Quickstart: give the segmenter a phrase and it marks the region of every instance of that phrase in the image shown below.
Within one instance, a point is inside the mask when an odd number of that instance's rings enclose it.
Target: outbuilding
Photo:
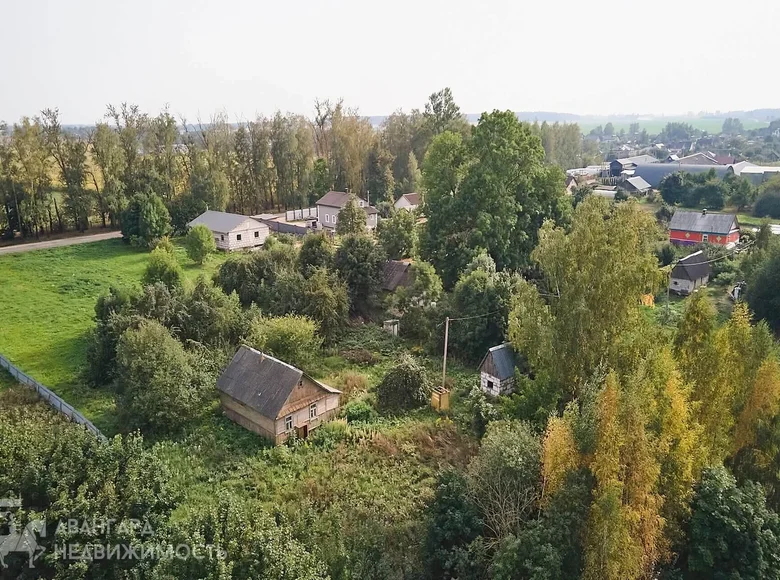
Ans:
[[[670,291],[674,292],[681,295],[689,295],[699,288],[707,285],[711,272],[711,268],[706,256],[702,251],[698,251],[679,260],[672,270],[670,278],[669,287]]]
[[[283,442],[294,433],[301,438],[306,438],[312,430],[331,418],[338,412],[341,392],[314,379],[295,367],[247,346],[241,346],[217,382],[221,405],[226,416],[240,425],[278,444]]]
[[[507,342],[489,349],[479,366],[481,387],[484,392],[492,396],[505,395],[510,394],[514,388],[515,366],[515,355],[511,343]]]
[[[190,222],[186,226],[205,225],[211,231],[218,249],[228,251],[254,247],[263,245],[268,236],[270,231],[267,225],[251,217],[242,215],[208,210]]]

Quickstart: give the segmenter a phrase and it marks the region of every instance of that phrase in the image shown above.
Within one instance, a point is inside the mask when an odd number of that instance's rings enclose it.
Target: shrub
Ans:
[[[346,360],[354,364],[364,365],[364,366],[376,364],[377,358],[372,352],[364,348],[355,348],[351,349],[347,349],[340,352],[341,356]]]
[[[780,219],[780,192],[774,191],[770,191],[760,196],[754,204],[753,215],[757,217],[768,217],[776,219]]]
[[[161,248],[157,248],[151,252],[150,258],[143,277],[143,284],[150,285],[160,282],[170,289],[181,287],[183,274],[182,270],[175,256],[169,252]]]
[[[343,407],[343,414],[347,421],[351,423],[355,422],[368,423],[374,421],[377,417],[376,409],[365,399],[360,399],[356,400],[350,401]]]
[[[342,404],[354,396],[367,390],[367,382],[365,376],[359,373],[348,371],[342,371],[336,379],[336,385],[338,389],[342,391]]]
[[[175,247],[169,236],[165,235],[154,242],[153,249],[161,249],[172,254],[175,253]]]
[[[185,238],[185,246],[188,257],[198,264],[203,264],[209,254],[216,252],[216,244],[211,231],[208,227],[202,224],[198,224],[190,229]]]
[[[377,388],[377,401],[379,409],[390,412],[411,409],[423,406],[429,401],[431,390],[431,384],[423,367],[415,360],[407,355],[404,355],[398,364],[387,373]]]
[[[317,324],[307,317],[294,315],[287,315],[282,317],[272,318],[260,318],[253,321],[246,340],[252,347],[269,354],[289,364],[300,367],[306,367],[316,352],[321,348],[322,340],[317,334]]]
[[[156,240],[168,234],[171,230],[170,215],[162,200],[155,194],[143,194],[139,193],[132,197],[126,209],[122,212],[121,219],[123,239],[137,245],[144,245],[149,246]]]

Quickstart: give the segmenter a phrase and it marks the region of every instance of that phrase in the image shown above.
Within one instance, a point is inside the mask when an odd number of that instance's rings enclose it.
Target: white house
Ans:
[[[678,261],[671,273],[669,287],[670,291],[683,295],[688,295],[692,293],[702,286],[706,286],[711,272],[711,268],[706,256],[702,251],[698,251]]]
[[[189,228],[201,223],[210,229],[214,237],[218,249],[228,251],[259,246],[263,245],[269,234],[269,227],[265,224],[247,216],[235,214],[208,210],[187,224]]]
[[[406,209],[411,211],[416,209],[420,205],[421,197],[419,193],[408,193],[401,196],[395,201],[394,205],[395,209]]]
[[[330,191],[316,202],[318,213],[318,217],[320,225],[330,229],[335,229],[340,211],[346,206],[353,194],[345,192]],[[367,229],[372,230],[376,228],[378,211],[364,200],[356,196],[354,196],[359,207],[363,208],[366,214],[366,225]]]
[[[479,366],[482,390],[488,394],[494,396],[510,394],[514,388],[515,362],[514,352],[511,343],[508,342],[489,349]]]

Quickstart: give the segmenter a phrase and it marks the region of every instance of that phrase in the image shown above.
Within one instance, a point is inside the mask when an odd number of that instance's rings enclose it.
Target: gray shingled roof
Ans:
[[[318,205],[323,205],[331,207],[343,208],[348,202],[351,195],[350,193],[334,191],[329,191],[315,203]]]
[[[276,419],[288,398],[303,376],[302,371],[275,358],[246,346],[241,346],[227,367],[217,381],[217,389],[271,419]]]
[[[672,278],[694,281],[710,275],[711,269],[706,256],[701,250],[680,259],[673,269],[671,275]]]
[[[675,230],[704,233],[727,234],[735,227],[739,226],[735,215],[718,213],[691,211],[685,211],[677,210],[673,216],[669,224],[669,230]]]
[[[408,286],[410,275],[410,263],[396,260],[388,260],[383,267],[383,278],[382,289],[388,291],[394,291],[400,286]]]
[[[500,345],[490,348],[480,364],[480,369],[489,355],[492,356],[494,366],[497,374],[495,377],[502,381],[514,376],[515,366],[515,361],[514,352],[511,343],[507,342]]]
[[[208,210],[187,224],[190,227],[200,224],[206,225],[212,232],[228,233],[243,223],[248,220],[254,221],[258,226],[263,225],[249,216]]]

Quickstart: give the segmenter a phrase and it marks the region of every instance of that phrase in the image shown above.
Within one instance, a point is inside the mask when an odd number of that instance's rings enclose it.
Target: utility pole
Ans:
[[[443,365],[442,388],[446,388],[446,364],[447,360],[448,338],[448,334],[450,318],[446,316],[445,321],[445,333],[444,342]]]

